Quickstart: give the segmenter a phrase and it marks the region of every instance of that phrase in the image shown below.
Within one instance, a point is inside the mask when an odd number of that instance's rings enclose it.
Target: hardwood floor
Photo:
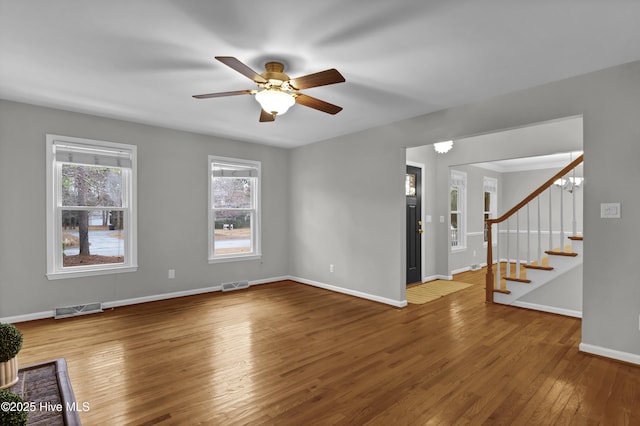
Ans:
[[[20,354],[21,365],[62,357],[67,360],[70,377],[78,402],[89,402],[89,411],[79,413],[84,425],[237,425],[246,424],[299,425],[390,425],[529,424],[640,425],[640,367],[579,353],[580,319],[484,303],[484,276],[476,272],[454,277],[477,285],[429,303],[399,309],[297,283],[283,281],[233,292],[207,294],[119,308],[99,314],[62,320],[49,319],[16,324],[24,334],[24,346]]]

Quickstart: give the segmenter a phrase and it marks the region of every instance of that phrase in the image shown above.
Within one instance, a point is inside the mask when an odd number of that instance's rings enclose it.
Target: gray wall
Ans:
[[[304,178],[292,184],[294,206],[301,209],[309,202],[319,207],[317,211],[305,208],[306,219],[293,220],[291,246],[296,274],[350,289],[357,289],[391,298],[404,298],[404,210],[402,192],[406,148],[445,140],[485,134],[555,119],[582,115],[584,120],[585,173],[590,179],[584,190],[584,227],[586,231],[584,270],[583,343],[633,354],[640,354],[640,333],[638,329],[638,315],[640,311],[640,288],[637,284],[634,245],[640,230],[635,224],[640,208],[634,189],[640,179],[640,169],[634,164],[640,156],[640,121],[637,116],[640,106],[640,61],[434,113],[374,129],[295,149],[292,156],[293,175]],[[496,160],[496,153],[508,152],[511,144],[522,143],[519,156],[532,156],[555,152],[554,140],[517,141],[504,139],[484,145],[479,137],[463,150],[454,148],[443,161],[436,162],[435,182],[446,182],[450,165]],[[601,202],[622,202],[622,219],[599,219]],[[325,221],[334,209],[339,209],[343,218],[353,219],[357,226],[335,229],[336,224]],[[436,273],[448,274],[449,266],[447,251],[438,249],[434,255]],[[346,256],[340,260],[348,268],[341,273],[329,274],[326,268],[329,258],[338,254]],[[434,217],[447,214],[447,193],[437,192]],[[447,228],[438,223],[434,228],[436,247],[446,246]],[[357,177],[358,186],[333,176],[324,181],[319,167],[325,167],[342,177]],[[374,198],[371,204],[361,201],[366,193]],[[331,204],[322,206],[320,200]]]
[[[289,270],[288,226],[289,212],[288,180],[289,150],[203,136],[194,134],[5,101],[0,101],[0,243],[0,318],[48,311],[56,307],[95,301],[115,301],[209,287],[240,279],[256,280],[287,275]],[[138,272],[48,281],[46,277],[45,180],[45,133],[87,138],[138,145],[138,236],[139,268]],[[208,171],[207,158],[209,154],[262,161],[263,245],[263,260],[208,265],[207,254],[207,195]],[[167,274],[169,268],[176,269],[176,278],[168,281]]]
[[[386,127],[322,143],[317,143],[293,150],[291,160],[292,177],[291,182],[292,223],[291,238],[291,270],[293,276],[395,301],[404,301],[404,288],[397,284],[404,279],[404,273],[397,266],[404,264],[404,241],[397,236],[405,230],[403,213],[405,162],[404,150],[392,143],[400,137],[393,126]],[[329,271],[329,264],[335,265],[334,273]]]

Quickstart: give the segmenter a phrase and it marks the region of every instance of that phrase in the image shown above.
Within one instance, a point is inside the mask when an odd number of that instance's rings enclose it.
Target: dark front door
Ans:
[[[422,238],[421,205],[421,169],[413,166],[407,166],[406,175],[406,255],[407,259],[406,274],[406,284],[409,284],[421,281],[421,242]]]

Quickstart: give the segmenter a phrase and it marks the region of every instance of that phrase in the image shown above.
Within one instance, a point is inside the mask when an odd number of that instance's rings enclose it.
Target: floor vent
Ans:
[[[229,291],[242,289],[247,288],[249,287],[249,283],[246,279],[245,281],[231,282],[222,284],[222,291]]]
[[[471,270],[474,271],[480,270],[481,268],[482,267],[478,264],[472,264],[471,266]]]
[[[89,303],[89,304],[57,308],[55,310],[55,319],[67,318],[68,317],[83,315],[100,312],[103,312],[102,304],[98,302],[94,303]]]

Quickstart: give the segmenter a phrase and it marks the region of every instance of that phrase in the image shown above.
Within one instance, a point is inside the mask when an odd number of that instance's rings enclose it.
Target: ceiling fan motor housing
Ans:
[[[289,76],[283,72],[284,70],[284,65],[279,62],[269,62],[265,64],[265,72],[260,75],[269,81],[276,80],[281,82],[285,82],[290,80]]]

